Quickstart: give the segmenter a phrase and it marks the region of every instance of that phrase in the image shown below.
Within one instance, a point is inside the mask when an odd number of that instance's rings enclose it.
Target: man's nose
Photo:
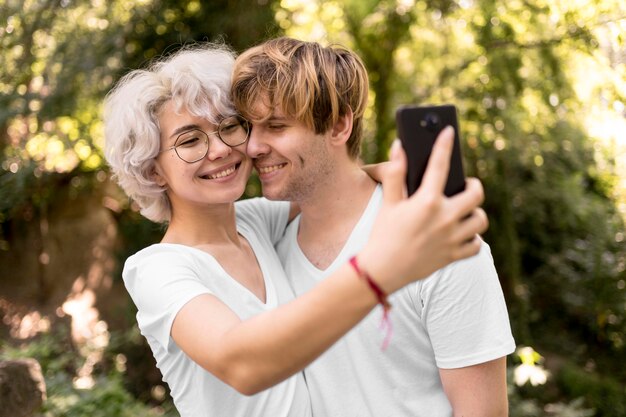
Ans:
[[[247,148],[247,153],[249,157],[253,158],[257,158],[264,155],[268,154],[270,152],[270,148],[266,140],[266,134],[262,128],[253,126],[252,124],[251,128],[250,135]]]

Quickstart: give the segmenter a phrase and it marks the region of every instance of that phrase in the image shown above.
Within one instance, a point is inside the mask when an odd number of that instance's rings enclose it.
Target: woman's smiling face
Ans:
[[[233,203],[243,194],[252,168],[251,160],[246,154],[247,142],[233,147],[227,145],[217,136],[218,127],[204,118],[193,115],[184,107],[177,111],[171,99],[162,106],[158,118],[160,128],[161,152],[156,158],[155,171],[155,179],[160,185],[165,186],[173,208],[179,204],[204,206],[208,204]],[[208,150],[202,159],[190,163],[182,160],[174,147],[183,144],[191,144],[194,140],[204,144],[204,136],[201,132],[208,134]],[[196,155],[201,156],[205,148],[200,144],[203,149]],[[199,135],[193,135],[194,131]]]

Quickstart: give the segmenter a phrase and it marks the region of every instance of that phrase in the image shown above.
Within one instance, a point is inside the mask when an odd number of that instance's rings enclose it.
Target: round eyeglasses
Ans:
[[[250,129],[250,123],[244,118],[240,116],[232,116],[221,120],[216,131],[210,132],[205,132],[199,129],[193,129],[180,134],[172,147],[159,151],[159,154],[174,149],[178,157],[185,162],[192,163],[199,161],[207,155],[209,148],[209,135],[214,134],[225,144],[230,147],[234,147],[243,144],[248,140]]]

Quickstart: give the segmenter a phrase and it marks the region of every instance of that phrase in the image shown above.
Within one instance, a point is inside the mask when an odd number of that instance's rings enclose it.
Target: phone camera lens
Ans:
[[[421,126],[427,128],[428,130],[435,131],[438,126],[440,122],[439,116],[435,113],[427,113],[424,117],[424,119],[420,122]]]

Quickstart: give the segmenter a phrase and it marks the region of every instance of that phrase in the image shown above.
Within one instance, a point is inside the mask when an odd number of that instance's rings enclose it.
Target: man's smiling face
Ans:
[[[317,134],[302,122],[284,116],[278,108],[273,110],[266,106],[260,109],[255,109],[255,114],[270,114],[259,121],[252,121],[252,128],[247,150],[248,155],[252,158],[262,184],[263,195],[267,198],[273,200],[303,201],[309,198],[318,186],[329,181],[332,171],[332,160],[328,143],[328,133],[322,134]]]

